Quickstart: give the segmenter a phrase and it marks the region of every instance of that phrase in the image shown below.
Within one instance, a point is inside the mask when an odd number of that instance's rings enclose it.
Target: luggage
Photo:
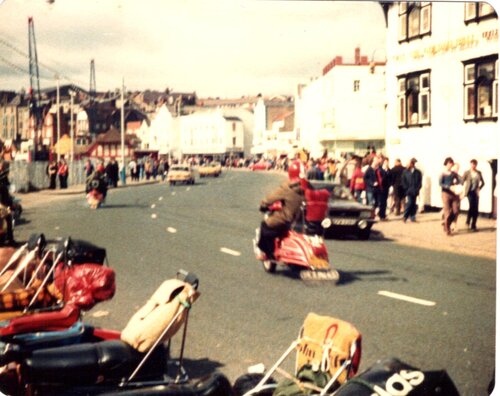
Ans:
[[[135,313],[126,326],[121,335],[121,339],[136,349],[140,352],[144,352],[148,351],[166,328],[170,326],[169,330],[164,335],[162,341],[169,339],[177,332],[186,319],[191,305],[197,298],[199,294],[192,285],[177,279],[171,279],[164,282],[155,292],[143,307]]]
[[[328,206],[328,201],[330,196],[330,192],[325,189],[317,190],[309,189],[305,189],[306,210],[306,214],[305,219],[309,222],[320,222],[326,217]]]
[[[452,396],[460,396],[453,382],[445,370],[433,371],[423,371],[417,368],[411,366],[394,358],[379,361],[362,373],[346,382],[335,394],[335,396],[383,396],[390,395],[423,396],[441,395]]]
[[[68,238],[60,243],[57,250],[57,254],[65,251],[66,253],[65,259],[73,264],[81,264],[85,263],[104,264],[106,257],[106,249],[102,248],[83,240],[75,240]]]

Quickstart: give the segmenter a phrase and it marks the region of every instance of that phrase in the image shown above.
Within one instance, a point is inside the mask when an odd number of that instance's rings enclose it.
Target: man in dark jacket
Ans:
[[[376,156],[372,158],[370,166],[366,170],[364,175],[365,189],[367,197],[367,202],[375,208],[378,208],[378,216],[382,221],[386,221],[386,214],[388,191],[388,178],[387,173],[381,166],[382,162],[379,157]]]
[[[260,210],[264,212],[267,211],[270,205],[277,201],[281,202],[282,206],[281,210],[273,211],[261,224],[259,237],[257,246],[266,257],[260,257],[264,260],[274,260],[274,240],[285,235],[290,228],[294,220],[298,217],[302,203],[304,199],[304,192],[302,186],[304,179],[303,172],[300,161],[293,161],[288,168],[289,180],[285,182],[276,190],[260,202]]]
[[[13,206],[13,201],[12,197],[9,192],[9,186],[3,183],[0,183],[0,205],[3,206],[2,210],[4,218],[6,222],[7,227],[5,241],[5,245],[9,245],[14,246],[15,242],[13,234],[13,217],[11,212],[12,204]]]
[[[403,221],[406,222],[409,217],[412,222],[416,221],[417,206],[416,201],[420,190],[422,186],[422,175],[421,171],[416,168],[415,165],[417,161],[414,157],[409,162],[407,168],[403,171],[402,178],[402,185],[405,192],[406,199],[406,203],[403,217]]]
[[[393,188],[394,200],[394,205],[395,215],[400,216],[402,203],[404,199],[405,193],[404,189],[402,185],[402,175],[405,168],[402,164],[400,159],[395,159],[395,165],[391,168],[390,173],[390,181]]]

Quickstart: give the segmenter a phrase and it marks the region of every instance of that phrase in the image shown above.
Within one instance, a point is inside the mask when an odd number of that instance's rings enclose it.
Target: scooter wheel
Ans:
[[[264,270],[269,273],[274,273],[276,270],[276,262],[269,260],[264,260],[262,262]]]

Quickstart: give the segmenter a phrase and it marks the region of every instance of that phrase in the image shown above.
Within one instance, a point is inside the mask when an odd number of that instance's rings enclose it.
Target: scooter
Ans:
[[[262,262],[264,270],[269,273],[274,273],[278,264],[284,265],[300,271],[300,278],[305,281],[329,281],[338,282],[339,278],[339,273],[330,266],[327,249],[323,237],[319,235],[307,235],[306,233],[298,231],[296,227],[292,227],[282,238],[276,238],[275,243],[274,255],[275,260],[262,259],[262,253],[258,247],[258,242],[260,238],[260,228],[256,228],[256,236],[253,241],[254,251],[257,259]],[[283,209],[279,200],[268,207],[267,215],[271,212]],[[324,219],[321,226],[325,229],[329,227],[329,219]],[[305,209],[305,202],[301,209],[303,213]],[[304,222],[304,214],[302,220]]]
[[[91,189],[87,194],[87,196],[86,196],[88,204],[91,209],[96,209],[100,207],[104,199],[103,198],[103,194],[101,193],[96,189]]]

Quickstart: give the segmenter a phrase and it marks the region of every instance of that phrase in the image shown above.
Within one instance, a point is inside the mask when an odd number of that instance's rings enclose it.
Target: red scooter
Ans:
[[[269,273],[274,273],[278,264],[289,266],[291,268],[299,270],[301,279],[305,281],[329,281],[338,282],[339,278],[339,273],[330,266],[327,249],[322,236],[317,234],[307,235],[305,232],[307,216],[305,213],[306,209],[306,204],[304,203],[302,209],[302,227],[293,227],[281,238],[275,240],[274,260],[262,259],[262,253],[258,247],[258,243],[260,236],[260,228],[256,229],[256,237],[253,241],[254,245],[254,251],[258,260],[262,261],[264,270]],[[277,201],[268,208],[270,212],[283,209],[280,201]],[[328,224],[329,219],[325,219],[321,224],[323,228],[329,228]]]

